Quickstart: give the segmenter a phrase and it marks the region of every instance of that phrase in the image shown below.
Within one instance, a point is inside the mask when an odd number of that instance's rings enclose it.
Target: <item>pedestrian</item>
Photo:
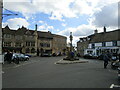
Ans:
[[[107,55],[109,60],[107,61],[110,61],[112,57],[111,53],[108,51],[107,50]]]
[[[12,59],[12,52],[11,54],[9,50],[8,50],[6,55],[5,56],[6,59],[9,64],[11,63]]]
[[[110,59],[110,58],[107,53],[108,52],[104,52],[103,56],[104,64],[104,69],[106,69],[108,64],[108,62]]]
[[[13,52],[10,52],[10,60],[12,63],[12,60]]]
[[[71,58],[74,58],[74,54],[75,56],[74,52],[71,52]]]

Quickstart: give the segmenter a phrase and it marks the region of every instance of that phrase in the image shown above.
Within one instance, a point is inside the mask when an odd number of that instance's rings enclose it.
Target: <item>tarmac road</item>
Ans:
[[[99,60],[86,59],[80,58],[80,60],[88,60],[88,62],[87,63],[83,63],[65,64],[55,64],[55,62],[60,60],[64,57],[31,57],[29,61],[21,63],[19,64],[21,65],[3,65],[3,72],[4,72],[2,76],[3,76],[3,88],[108,88],[112,85],[110,84],[118,84],[117,71],[118,70],[113,70],[109,67],[111,66],[109,64],[107,69],[104,69],[103,66],[103,61]]]

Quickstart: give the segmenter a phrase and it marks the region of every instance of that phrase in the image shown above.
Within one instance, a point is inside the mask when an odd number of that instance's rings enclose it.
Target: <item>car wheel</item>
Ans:
[[[18,59],[14,59],[14,62],[15,64],[19,64],[19,60]]]
[[[25,60],[28,61],[30,59],[28,58]]]

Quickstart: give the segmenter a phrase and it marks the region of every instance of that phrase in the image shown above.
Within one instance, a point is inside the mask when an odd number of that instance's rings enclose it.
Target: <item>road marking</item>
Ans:
[[[113,88],[114,84],[111,84],[110,88]]]

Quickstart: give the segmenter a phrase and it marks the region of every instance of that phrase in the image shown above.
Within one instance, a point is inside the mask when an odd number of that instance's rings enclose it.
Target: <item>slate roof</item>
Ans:
[[[67,40],[67,37],[59,35],[53,34],[52,33],[53,37],[54,37],[54,36],[66,38]]]
[[[44,32],[38,31],[38,38],[42,38],[53,39],[53,37],[51,33],[49,32]]]
[[[107,32],[103,33],[105,32],[89,35],[91,36],[87,36],[91,38],[90,43],[104,42],[115,41],[120,40],[120,35],[119,37],[120,33],[120,29],[118,29],[113,31]]]
[[[7,25],[6,27],[2,29],[2,33],[5,34],[19,35],[26,35],[24,34],[30,35],[34,35],[35,30],[30,30],[24,27],[17,29],[19,30],[14,30],[10,29]],[[42,38],[53,39],[53,35],[49,32],[36,31],[38,32],[38,38]]]

